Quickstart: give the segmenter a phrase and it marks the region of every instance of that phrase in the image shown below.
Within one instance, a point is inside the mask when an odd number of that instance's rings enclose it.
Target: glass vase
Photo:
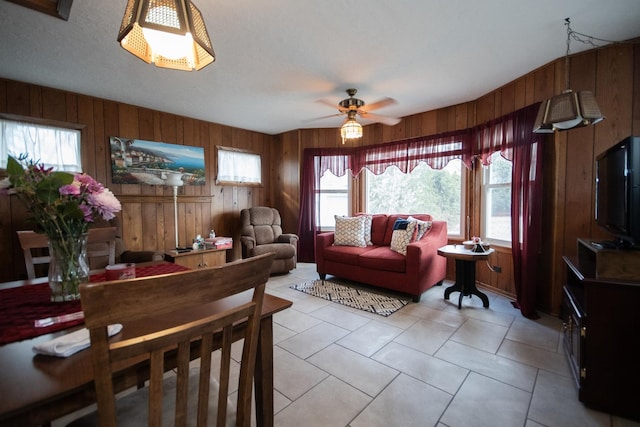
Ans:
[[[79,284],[89,282],[89,265],[87,255],[87,233],[83,234],[49,237],[49,252],[51,257],[48,274],[49,285],[51,289],[51,301],[56,302],[60,302],[76,300],[80,299],[79,288]]]

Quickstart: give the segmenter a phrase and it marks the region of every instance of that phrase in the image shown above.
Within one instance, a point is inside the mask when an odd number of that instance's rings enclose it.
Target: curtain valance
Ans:
[[[499,118],[471,128],[433,135],[424,136],[361,147],[309,148],[304,150],[304,156],[314,157],[320,177],[329,169],[335,176],[343,176],[348,170],[355,177],[365,168],[377,175],[383,173],[389,166],[395,166],[405,173],[410,172],[421,162],[427,163],[432,169],[442,169],[453,159],[461,159],[467,168],[471,169],[474,157],[478,157],[484,165],[489,165],[491,154],[499,150],[502,156],[509,160],[513,160],[513,145],[516,140],[530,139],[536,136],[520,135],[522,127],[517,125],[524,120],[530,110],[537,108],[537,103]]]

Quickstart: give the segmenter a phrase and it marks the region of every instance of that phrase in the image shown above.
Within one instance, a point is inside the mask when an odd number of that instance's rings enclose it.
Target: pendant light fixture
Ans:
[[[565,59],[565,78],[566,90],[561,94],[553,97],[542,102],[533,128],[535,133],[552,133],[556,130],[566,130],[581,127],[598,123],[604,119],[593,93],[589,91],[585,91],[573,92],[569,87],[569,64],[570,42],[571,38],[577,34],[582,35],[573,31],[570,26],[570,19],[566,17],[565,24],[567,27],[567,45]],[[590,44],[592,37],[587,36]]]
[[[128,0],[125,12],[118,36],[118,40],[123,48],[144,61],[148,63],[152,62],[159,67],[188,71],[199,70],[215,61],[215,56],[209,36],[202,16],[198,8],[189,0]]]
[[[361,138],[363,134],[363,130],[361,125],[357,122],[355,118],[357,111],[355,110],[351,110],[347,112],[348,116],[341,128],[342,145],[343,143],[344,145],[346,140],[355,139]]]

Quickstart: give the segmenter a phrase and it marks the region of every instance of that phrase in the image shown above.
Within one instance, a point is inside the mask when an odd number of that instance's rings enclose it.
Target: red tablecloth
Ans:
[[[44,283],[0,290],[0,345],[41,335],[68,328],[83,323],[83,319],[78,319],[45,327],[35,327],[34,322],[41,319],[69,314],[81,311],[81,305],[79,300],[66,302],[50,302],[51,293],[48,284]],[[172,273],[189,270],[188,268],[171,263],[164,264],[136,267],[136,277],[142,277]],[[105,274],[97,274],[90,277],[91,282],[105,281]]]

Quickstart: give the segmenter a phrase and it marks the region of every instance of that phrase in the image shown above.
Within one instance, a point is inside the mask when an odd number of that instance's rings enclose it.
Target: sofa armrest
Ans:
[[[324,248],[328,247],[333,245],[334,241],[334,232],[324,232],[316,235],[315,254],[315,259],[317,270],[320,274],[324,272]]]
[[[247,236],[241,236],[240,240],[242,245],[248,250],[252,250],[256,245],[256,241],[254,238]]]
[[[277,242],[282,243],[288,243],[297,247],[298,237],[296,234],[290,233],[285,233],[278,236],[277,241]]]

